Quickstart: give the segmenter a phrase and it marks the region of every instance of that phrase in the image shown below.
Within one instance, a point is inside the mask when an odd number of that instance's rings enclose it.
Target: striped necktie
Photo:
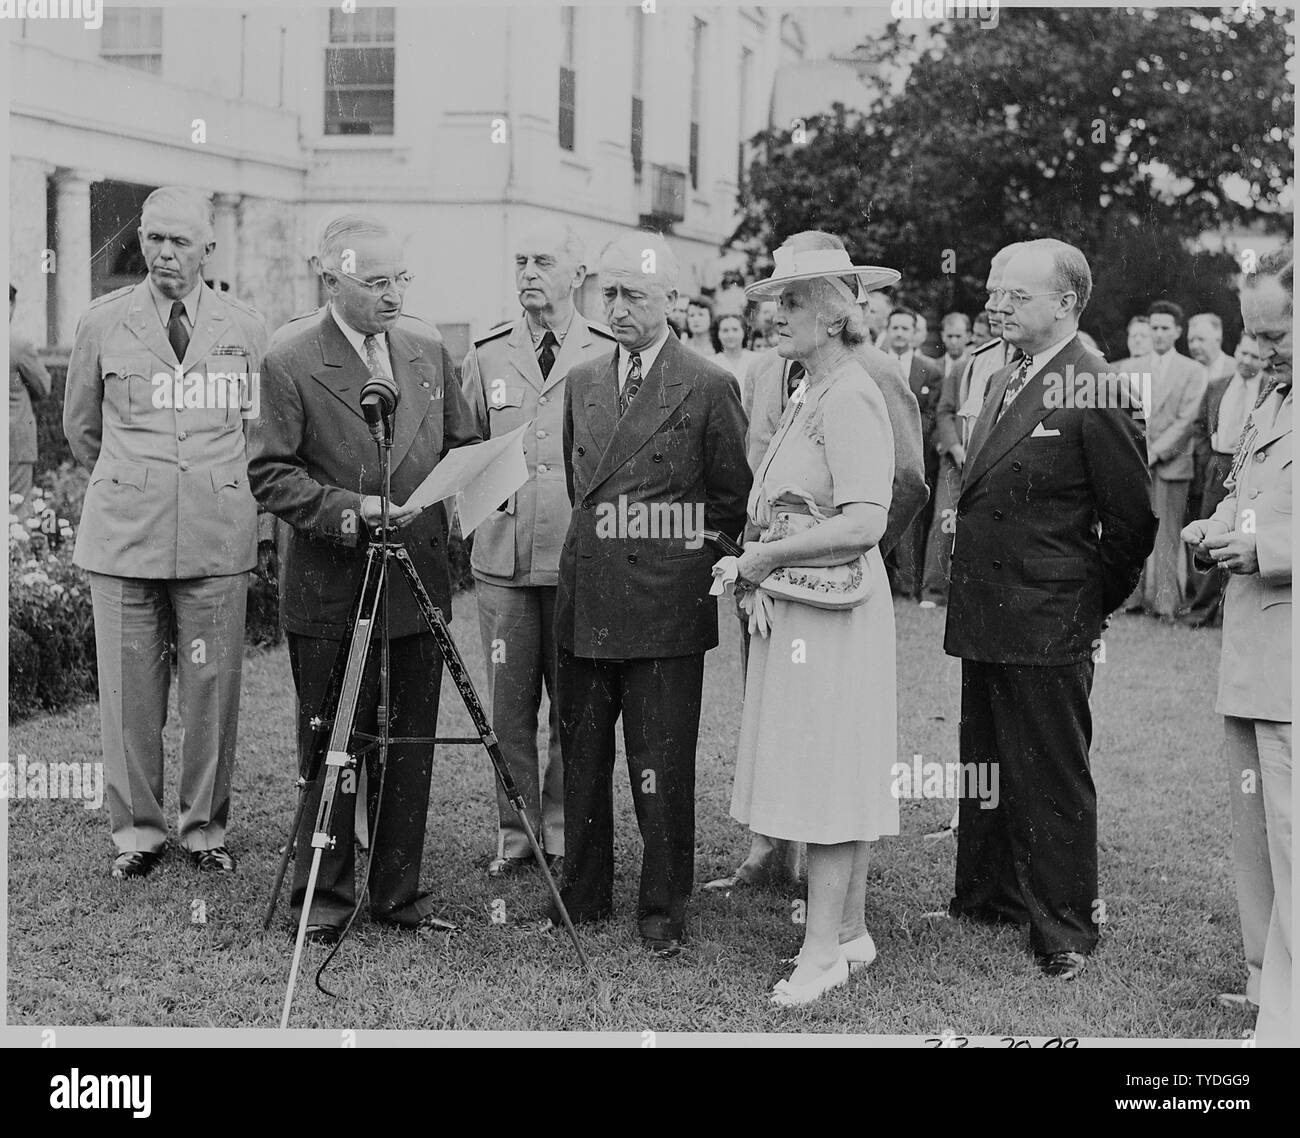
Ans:
[[[378,344],[377,336],[373,334],[366,336],[363,342],[368,367],[372,376],[379,375],[392,379],[391,371],[383,357]]]

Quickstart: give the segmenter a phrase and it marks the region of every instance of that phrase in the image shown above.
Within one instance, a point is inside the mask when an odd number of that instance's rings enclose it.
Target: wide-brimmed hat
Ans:
[[[774,270],[771,277],[746,287],[745,294],[750,299],[775,299],[787,285],[793,282],[818,278],[856,277],[858,281],[858,303],[864,302],[868,292],[894,285],[902,278],[898,270],[877,266],[854,266],[845,249],[810,249],[797,251],[783,245],[774,252]]]

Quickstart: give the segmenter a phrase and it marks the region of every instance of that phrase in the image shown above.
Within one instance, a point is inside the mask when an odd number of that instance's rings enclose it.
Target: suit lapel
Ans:
[[[1046,398],[1048,376],[1061,374],[1067,360],[1074,363],[1081,352],[1077,338],[1073,338],[1026,384],[999,420],[996,413],[1002,404],[1009,380],[1015,369],[1014,364],[1003,368],[991,378],[984,404],[971,441],[971,456],[967,464],[967,473],[963,481],[963,490],[975,482],[1027,435],[1054,409]]]
[[[407,454],[436,400],[446,395],[440,389],[445,380],[435,362],[426,358],[417,342],[395,328],[387,335],[391,365],[400,394],[399,408],[395,416],[392,467],[396,471]]]
[[[318,333],[318,342],[322,356],[322,366],[313,370],[311,377],[358,418],[365,421],[359,403],[360,391],[369,377],[368,369],[349,343],[326,305],[322,315]]]
[[[125,320],[125,324],[147,349],[173,373],[179,363],[167,337],[165,329],[159,318],[147,278],[137,285],[132,293]]]
[[[613,358],[611,382],[604,385],[610,395],[616,424],[608,445],[600,460],[588,490],[592,490],[632,457],[685,398],[686,389],[680,378],[682,356],[686,350],[670,334],[634,399],[621,419],[617,418],[617,352]]]
[[[184,367],[186,371],[196,363],[205,359],[211,349],[231,326],[231,319],[224,303],[213,290],[201,284],[195,323],[185,354]]]
[[[1291,400],[1285,397],[1278,403],[1278,395],[1274,391],[1253,415],[1266,410],[1271,402],[1277,405],[1271,423],[1259,425],[1254,449],[1258,450],[1291,431]]]
[[[544,379],[532,343],[532,338],[528,328],[526,317],[516,323],[510,335],[509,342],[508,360],[517,373],[531,386],[540,393],[544,389]],[[555,375],[557,369],[553,367],[551,375]]]

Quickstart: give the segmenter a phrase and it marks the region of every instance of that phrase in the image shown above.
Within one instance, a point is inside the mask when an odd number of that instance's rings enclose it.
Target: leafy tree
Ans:
[[[1192,310],[1218,310],[1233,333],[1239,325],[1231,280],[1236,268],[1232,256],[1191,251],[1189,241],[1211,229],[1254,224],[1272,230],[1290,229],[1279,199],[1291,183],[1293,100],[1287,70],[1293,48],[1285,10],[1243,9],[1002,9],[997,29],[984,29],[974,20],[948,20],[922,51],[895,20],[879,42],[858,48],[864,60],[883,71],[914,60],[900,91],[877,96],[865,114],[839,105],[799,127],[756,135],[756,155],[741,195],[742,220],[731,240],[749,251],[755,269],[788,234],[812,227],[839,233],[856,257],[903,271],[901,297],[934,311],[978,309],[989,261],[995,249],[1012,241],[1054,235],[1084,248],[1094,269],[1095,298],[1083,322],[1111,351],[1122,350],[1126,317],[1162,295]]]

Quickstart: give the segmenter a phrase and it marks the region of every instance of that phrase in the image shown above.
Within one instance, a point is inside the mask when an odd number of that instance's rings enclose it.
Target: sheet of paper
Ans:
[[[452,449],[438,464],[404,504],[424,507],[456,497],[462,535],[468,535],[505,500],[527,481],[528,475],[521,437],[534,421],[530,420],[507,434],[481,443]]]

